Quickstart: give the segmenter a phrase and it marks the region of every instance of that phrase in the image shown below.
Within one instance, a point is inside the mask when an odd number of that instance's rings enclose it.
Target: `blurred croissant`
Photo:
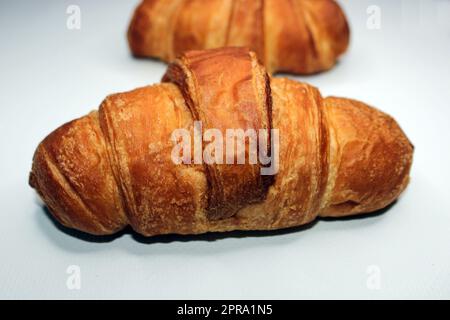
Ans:
[[[147,236],[172,233],[183,234],[197,234],[213,231],[281,229],[309,223],[317,217],[339,217],[370,212],[386,207],[396,199],[408,184],[413,147],[395,121],[389,116],[360,102],[342,98],[322,98],[318,90],[311,86],[284,78],[270,78],[253,53],[241,48],[225,48],[212,50],[188,52],[171,64],[163,79],[163,83],[109,96],[102,103],[99,110],[61,126],[42,141],[35,152],[29,184],[35,188],[56,219],[68,227],[99,235],[112,234],[129,225],[137,232]],[[184,128],[190,132],[197,120],[207,128],[215,128],[221,132],[227,128],[242,129],[279,129],[279,168],[275,175],[261,175],[262,163],[250,164],[176,164],[171,155],[174,145],[171,136],[175,129]]]
[[[247,47],[254,51],[269,73],[280,71],[298,74],[309,74],[327,70],[334,66],[339,56],[347,50],[350,31],[345,15],[335,0],[167,0],[144,0],[136,10],[128,31],[128,39],[131,50],[135,56],[154,57],[170,62],[187,50],[198,50],[230,46]]]

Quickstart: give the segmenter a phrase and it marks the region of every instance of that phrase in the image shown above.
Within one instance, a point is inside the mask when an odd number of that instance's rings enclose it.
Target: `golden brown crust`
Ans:
[[[64,125],[49,135],[36,149],[29,182],[38,192],[57,220],[69,227],[95,234],[111,234],[129,224],[138,232],[147,236],[170,233],[195,234],[213,231],[280,229],[305,224],[320,216],[339,217],[369,212],[383,208],[393,202],[407,186],[414,148],[396,122],[389,116],[360,102],[341,98],[322,98],[318,90],[306,84],[282,78],[273,78],[268,82],[254,55],[238,47],[204,52],[189,52],[170,67],[164,80],[173,81],[110,96],[102,103],[99,111]],[[272,128],[280,130],[279,170],[268,185],[256,174],[261,165],[205,166],[201,164],[176,164],[171,157],[173,146],[171,135],[175,129],[185,128],[192,134],[195,119],[203,120],[208,128]]]
[[[30,176],[30,184],[37,190],[52,213],[62,224],[95,234],[108,234],[116,232],[128,224],[123,208],[117,185],[113,176],[103,137],[99,127],[97,113],[94,112],[83,118],[67,123],[49,135],[39,146],[34,158],[32,172]]]
[[[393,118],[358,101],[331,97],[324,100],[324,104],[332,139],[332,152],[333,174],[329,200],[326,207],[322,209],[321,216],[340,216],[344,214],[349,215],[359,213],[371,212],[385,207],[394,201],[406,187],[409,181],[409,171],[412,163],[413,147]]]
[[[172,131],[176,128],[190,128],[192,120],[190,115],[186,112],[183,99],[175,86],[161,84],[157,86],[145,87],[126,94],[118,94],[108,97],[100,107],[99,116],[101,123],[110,146],[117,177],[122,190],[130,224],[137,231],[141,233],[164,233],[171,232],[174,228],[174,224],[179,230],[190,229],[197,210],[202,200],[196,196],[194,186],[189,183],[190,176],[195,174],[196,168],[185,167],[173,168],[171,157],[172,144],[170,138]]]
[[[247,47],[254,51],[270,73],[280,71],[303,74],[308,74],[327,70],[334,66],[339,56],[346,51],[349,43],[350,31],[346,18],[342,10],[334,0],[234,0],[230,1],[216,0],[176,0],[172,1],[158,0],[144,0],[136,9],[128,31],[128,38],[131,50],[137,56],[155,57],[171,63],[176,57],[189,50],[198,50],[234,46]]]
[[[268,104],[265,73],[248,50],[240,48],[206,50],[188,52],[179,60],[170,66],[166,75],[162,80],[173,82],[179,86],[184,96],[195,121],[200,121],[204,130],[211,129],[217,129],[226,137],[226,129],[262,129],[271,130],[269,114],[271,108]],[[263,200],[269,185],[260,172],[261,168],[260,164],[234,164],[213,164],[205,166],[209,182],[208,217],[212,219],[221,219],[232,216],[245,205]],[[247,146],[245,156],[248,160],[249,151]],[[229,67],[223,69],[224,64]]]
[[[264,63],[265,55],[265,51],[264,47],[265,43],[264,28],[264,0],[257,0],[253,1],[243,0],[230,1],[232,4],[232,9],[228,24],[228,29],[226,41],[222,46],[241,47],[247,47],[251,46],[253,52],[255,52],[260,61]]]

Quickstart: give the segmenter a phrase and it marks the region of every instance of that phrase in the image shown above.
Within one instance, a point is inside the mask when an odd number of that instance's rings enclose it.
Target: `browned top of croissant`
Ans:
[[[375,211],[392,203],[408,184],[413,148],[396,122],[389,116],[360,102],[342,98],[322,98],[318,90],[306,84],[283,78],[269,78],[254,54],[238,47],[215,50],[188,52],[170,66],[163,83],[109,96],[97,111],[62,126],[50,134],[36,149],[29,182],[38,192],[54,216],[66,226],[95,234],[111,234],[129,225],[140,234],[149,235],[172,233],[191,234],[213,231],[278,229],[305,224],[320,216],[345,216]],[[260,164],[237,165],[175,164],[171,157],[173,146],[171,135],[175,129],[186,128],[191,131],[195,120],[203,121],[205,127],[222,130],[226,128],[270,128],[279,130],[279,172],[266,179],[259,174]]]
[[[336,62],[338,57],[347,50],[350,32],[346,18],[338,4],[332,0],[162,0],[144,0],[136,10],[128,31],[128,37],[131,50],[137,56],[156,57],[166,61],[172,61],[179,55],[188,50],[195,50],[235,46],[247,47],[254,51],[270,73],[280,71],[303,74],[308,74],[330,69]]]

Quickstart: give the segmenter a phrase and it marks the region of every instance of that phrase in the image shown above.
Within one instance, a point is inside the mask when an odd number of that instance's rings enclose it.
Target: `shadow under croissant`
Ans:
[[[319,218],[307,224],[295,227],[276,230],[233,231],[227,232],[214,232],[196,235],[182,235],[172,234],[149,237],[142,236],[134,231],[131,227],[127,227],[113,235],[101,236],[92,235],[87,233],[66,227],[61,224],[55,219],[46,206],[43,206],[43,210],[47,217],[58,230],[70,236],[86,242],[97,243],[106,243],[111,242],[125,235],[131,235],[134,240],[143,244],[165,243],[178,242],[203,241],[210,242],[228,238],[266,237],[295,233],[311,229],[314,226],[320,221],[348,221],[353,220],[368,219],[380,216],[387,212],[395,205],[397,201],[380,210],[370,213],[361,215],[357,215],[339,218]]]

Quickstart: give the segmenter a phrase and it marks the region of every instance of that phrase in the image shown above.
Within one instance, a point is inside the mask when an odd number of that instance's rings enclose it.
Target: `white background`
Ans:
[[[352,43],[349,51],[333,71],[314,76],[297,78],[318,86],[324,94],[356,98],[378,107],[395,117],[416,147],[411,184],[399,201],[385,213],[365,218],[334,221],[320,221],[311,228],[271,233],[239,233],[193,237],[160,237],[147,240],[128,233],[110,238],[90,238],[58,229],[46,214],[34,192],[27,183],[33,152],[40,141],[56,127],[97,107],[107,94],[158,82],[165,71],[165,64],[150,60],[138,60],[130,57],[125,36],[126,28],[137,1],[81,1],[29,1],[0,1],[0,198],[0,298],[361,298],[450,298],[450,208],[449,175],[450,75],[450,2],[441,0],[418,1],[364,0],[341,1],[351,23]],[[71,3],[81,7],[81,30],[68,30],[66,9]],[[81,290],[69,290],[66,285],[67,269],[71,264],[81,267]],[[374,4],[381,9],[381,30],[367,29],[367,7]],[[377,291],[369,283],[379,270],[381,288]]]

